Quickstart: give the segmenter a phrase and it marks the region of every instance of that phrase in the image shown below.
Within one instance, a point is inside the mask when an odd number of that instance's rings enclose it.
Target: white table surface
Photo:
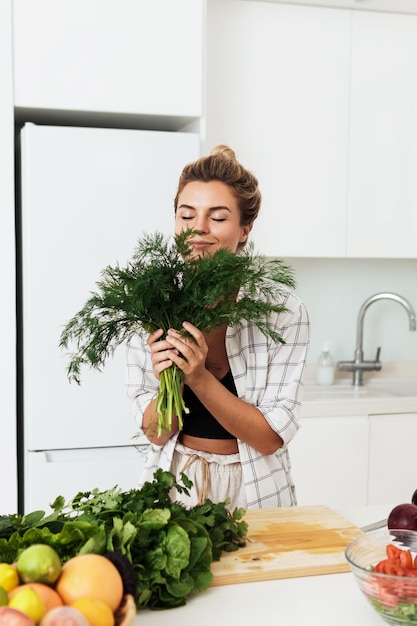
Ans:
[[[170,626],[177,623],[183,626],[223,626],[229,624],[240,626],[260,626],[266,624],[270,626],[349,626],[380,626],[385,623],[370,606],[360,591],[351,573],[340,573],[331,575],[309,576],[305,577],[211,587],[207,590],[189,598],[185,606],[161,611],[140,610],[135,622],[135,626]],[[387,517],[394,505],[337,509],[338,513],[359,527]]]

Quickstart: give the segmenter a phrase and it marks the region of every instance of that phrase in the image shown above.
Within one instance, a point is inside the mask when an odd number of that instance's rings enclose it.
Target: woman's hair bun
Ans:
[[[235,152],[231,148],[226,145],[221,144],[216,146],[210,151],[210,156],[218,156],[231,160],[236,161],[236,156]]]

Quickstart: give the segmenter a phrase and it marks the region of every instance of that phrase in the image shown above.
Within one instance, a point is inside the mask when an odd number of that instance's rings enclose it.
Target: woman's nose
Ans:
[[[196,220],[196,224],[195,226],[196,230],[198,230],[204,233],[208,232],[209,230],[209,221],[207,217],[205,216],[198,216]]]

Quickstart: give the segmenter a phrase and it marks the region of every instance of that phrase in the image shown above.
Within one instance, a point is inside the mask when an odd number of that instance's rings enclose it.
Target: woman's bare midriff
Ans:
[[[238,452],[238,447],[236,439],[213,439],[197,437],[183,433],[180,433],[180,439],[181,443],[189,448],[215,454],[233,454]]]

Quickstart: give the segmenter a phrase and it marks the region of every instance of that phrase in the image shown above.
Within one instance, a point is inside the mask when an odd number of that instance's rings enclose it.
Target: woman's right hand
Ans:
[[[172,351],[178,352],[167,339],[161,339],[164,331],[162,329],[158,329],[148,336],[147,343],[151,351],[152,365],[154,374],[158,380],[162,371],[168,368],[172,365],[171,355]]]

